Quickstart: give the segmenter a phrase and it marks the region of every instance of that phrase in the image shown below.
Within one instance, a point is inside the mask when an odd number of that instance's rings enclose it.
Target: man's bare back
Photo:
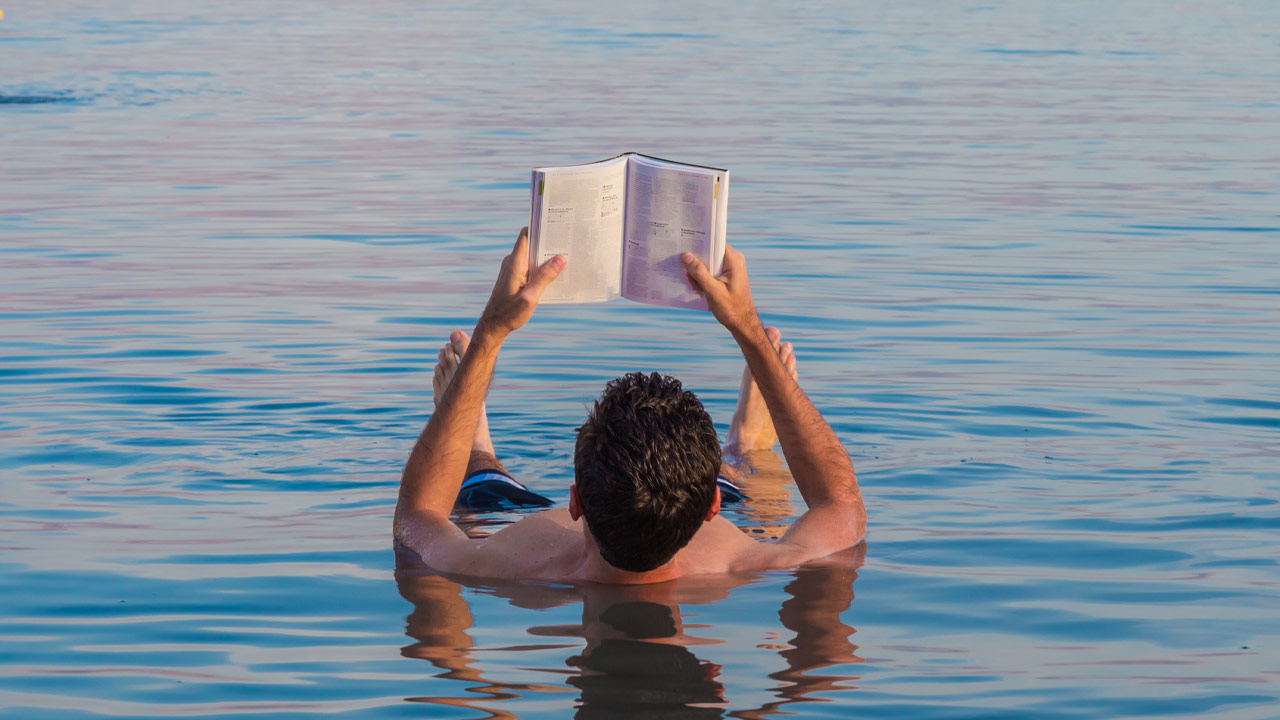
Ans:
[[[865,512],[848,454],[797,384],[794,353],[775,328],[763,328],[755,312],[741,254],[727,249],[724,274],[714,279],[698,261],[684,258],[693,285],[706,296],[715,316],[737,340],[747,362],[726,450],[735,455],[769,450],[779,438],[808,509],[777,542],[757,542],[719,514],[719,496],[690,541],[659,567],[641,572],[619,569],[605,560],[584,518],[577,488],[572,488],[570,508],[548,510],[525,518],[488,537],[472,540],[448,519],[462,479],[477,469],[501,468],[489,434],[483,399],[502,340],[529,319],[541,292],[565,264],[558,257],[530,274],[523,231],[497,280],[493,294],[472,338],[457,330],[440,352],[433,383],[437,408],[407,462],[395,519],[395,537],[435,570],[476,576],[626,583],[659,582],[685,576],[789,567],[859,543],[865,531]],[[724,473],[735,473],[734,465],[726,465]]]

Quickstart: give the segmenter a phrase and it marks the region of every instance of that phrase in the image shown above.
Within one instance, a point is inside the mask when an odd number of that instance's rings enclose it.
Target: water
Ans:
[[[631,714],[953,718],[1276,717],[1280,420],[1280,212],[1279,10],[1273,4],[1025,3],[898,5],[675,4],[601,11],[592,4],[209,3],[141,1],[120,6],[73,2],[5,6],[0,47],[0,717],[551,717]],[[804,386],[852,451],[871,515],[866,547],[817,567],[637,590],[467,583],[395,569],[388,523],[401,462],[428,413],[433,350],[448,331],[474,322],[499,259],[526,218],[528,168],[608,157],[626,149],[732,168],[731,241],[746,253],[761,312],[796,344]],[[676,373],[727,422],[740,366],[728,337],[703,315],[620,302],[544,309],[506,347],[489,401],[496,442],[509,467],[538,490],[565,500],[573,427],[606,379],[634,368]],[[800,503],[780,467],[766,467],[752,482],[758,507],[731,516],[747,530],[773,535]]]

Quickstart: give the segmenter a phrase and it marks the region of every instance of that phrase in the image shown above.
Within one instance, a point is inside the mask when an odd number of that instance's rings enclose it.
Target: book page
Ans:
[[[540,303],[577,303],[606,301],[620,296],[623,223],[627,159],[623,157],[589,165],[535,170],[533,175],[530,250],[531,270],[558,254],[564,254],[568,261],[564,271],[544,291]]]
[[[625,245],[621,295],[636,301],[668,306],[707,309],[706,302],[691,289],[680,256],[684,252],[691,252],[698,257],[714,272],[719,271],[723,256],[723,239],[717,240],[720,179],[725,172],[663,162],[640,156],[632,156],[628,173],[628,196]]]

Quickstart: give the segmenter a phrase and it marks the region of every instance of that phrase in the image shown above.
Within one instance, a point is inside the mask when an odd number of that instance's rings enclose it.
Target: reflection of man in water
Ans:
[[[415,640],[401,651],[407,657],[423,659],[444,671],[422,685],[427,693],[412,700],[473,709],[478,716],[519,717],[525,704],[542,709],[563,691],[543,681],[569,666],[568,684],[580,690],[577,718],[695,718],[724,716],[732,703],[735,717],[772,717],[788,704],[830,700],[831,693],[856,690],[851,666],[862,662],[850,637],[855,630],[840,619],[854,598],[853,587],[865,546],[859,546],[788,572],[788,579],[767,592],[780,603],[776,613],[754,613],[745,621],[742,611],[762,599],[757,573],[687,579],[681,582],[634,585],[477,580],[469,586],[421,569],[407,553],[395,575],[400,593],[415,606],[407,621],[406,634]],[[581,603],[581,623],[544,625],[551,609]],[[777,643],[758,643],[748,650],[725,644],[725,636],[742,633],[746,621],[749,635],[776,636]],[[502,648],[476,642],[471,633],[483,626],[486,637],[503,636]],[[754,598],[726,603],[731,594],[753,584]],[[734,665],[737,676],[725,675],[721,663]],[[511,676],[512,667],[529,669],[533,674]],[[761,668],[761,675],[742,674],[743,668]],[[563,644],[563,638],[582,639],[583,645]],[[504,599],[509,606],[494,605],[493,597]],[[686,617],[697,617],[698,625],[686,625]],[[723,618],[730,618],[730,627],[720,627]]]
[[[678,628],[678,606],[644,600],[619,601],[590,616],[589,595],[584,601],[584,633],[589,645],[578,655],[569,659],[566,664],[579,669],[579,675],[568,678],[567,682],[581,691],[579,711],[575,716],[581,719],[599,717],[706,718],[723,716],[718,706],[725,702],[723,685],[718,681],[719,666],[699,660],[691,651],[671,640],[682,634]],[[600,626],[593,633],[589,626],[591,619]]]
[[[753,541],[718,513],[721,498],[716,475],[723,469],[715,429],[701,404],[672,378],[634,374],[612,381],[580,430],[575,450],[575,478],[568,510],[550,510],[527,517],[484,539],[471,539],[449,519],[464,478],[477,471],[500,471],[484,418],[484,398],[502,342],[529,319],[543,290],[566,265],[560,256],[529,272],[526,231],[522,231],[511,254],[505,258],[490,299],[471,337],[455,330],[436,367],[436,409],[413,449],[404,470],[395,517],[395,537],[434,570],[478,576],[634,583],[660,582],[687,575],[787,567],[858,544],[865,532],[865,511],[849,456],[830,427],[797,385],[792,349],[773,328],[764,328],[754,308],[742,255],[727,247],[723,273],[716,278],[692,255],[683,256],[689,279],[740,346],[748,366],[729,436],[731,450],[740,451],[771,447],[778,440],[808,509],[777,543]]]

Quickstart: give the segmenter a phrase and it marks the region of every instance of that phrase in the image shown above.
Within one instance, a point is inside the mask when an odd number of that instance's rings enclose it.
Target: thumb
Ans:
[[[696,288],[704,292],[715,282],[715,279],[710,273],[706,266],[695,256],[691,253],[686,252],[682,254],[681,259],[688,275]]]
[[[534,293],[534,297],[540,297],[543,291],[562,271],[568,262],[564,255],[557,255],[536,268],[523,289]]]

